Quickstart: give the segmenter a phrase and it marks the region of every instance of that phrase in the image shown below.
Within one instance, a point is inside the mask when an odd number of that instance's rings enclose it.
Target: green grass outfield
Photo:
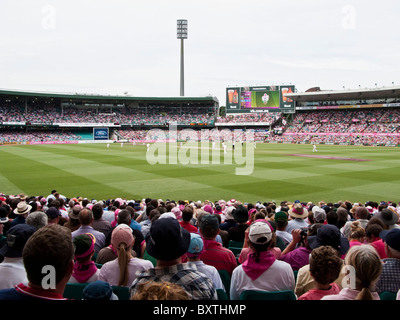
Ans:
[[[373,147],[318,145],[318,153],[312,154],[312,145],[270,144],[258,144],[254,152],[254,169],[251,175],[235,175],[235,168],[244,166],[235,164],[235,158],[232,165],[224,164],[223,151],[220,164],[160,164],[150,165],[146,159],[146,146],[125,144],[123,148],[118,144],[112,144],[108,150],[105,144],[72,144],[70,145],[10,145],[0,146],[0,192],[7,194],[48,195],[53,188],[67,197],[80,196],[99,200],[120,197],[128,199],[140,199],[146,197],[180,200],[214,200],[235,198],[243,202],[295,200],[308,201],[328,201],[349,200],[353,202],[378,201],[385,200],[400,201],[400,149],[391,147]],[[287,154],[301,154],[364,159],[369,161],[359,161],[291,156]]]

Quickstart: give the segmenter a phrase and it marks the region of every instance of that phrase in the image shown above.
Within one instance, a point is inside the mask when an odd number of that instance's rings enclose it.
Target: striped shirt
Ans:
[[[206,264],[214,266],[218,270],[227,270],[230,275],[231,275],[233,271],[237,266],[237,262],[235,256],[232,251],[227,248],[223,247],[219,242],[211,240],[207,240],[203,239],[204,244],[203,251],[200,256],[200,260],[201,260]]]

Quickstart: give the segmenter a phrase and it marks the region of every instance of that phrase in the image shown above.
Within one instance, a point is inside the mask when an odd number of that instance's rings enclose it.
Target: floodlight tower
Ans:
[[[177,38],[181,40],[181,47],[180,68],[180,96],[184,96],[184,39],[187,39],[188,33],[187,29],[188,27],[188,21],[184,19],[180,19],[178,20],[177,21]]]

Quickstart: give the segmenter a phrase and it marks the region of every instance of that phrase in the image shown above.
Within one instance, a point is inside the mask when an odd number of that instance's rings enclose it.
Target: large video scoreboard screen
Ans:
[[[293,93],[295,89],[295,85],[280,85],[278,86],[268,86],[246,87],[231,87],[227,88],[226,97],[226,109],[227,113],[244,112],[267,112],[272,111],[294,112],[294,104],[293,100],[285,96],[288,93]]]

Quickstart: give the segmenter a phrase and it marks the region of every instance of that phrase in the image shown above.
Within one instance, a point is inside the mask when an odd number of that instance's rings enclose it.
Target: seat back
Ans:
[[[157,263],[157,260],[148,253],[147,250],[145,250],[143,255],[143,259],[146,260],[150,260],[148,261],[152,262],[153,266],[155,267]]]
[[[247,290],[246,290],[241,293],[239,300],[296,300],[297,298],[294,292],[290,290],[280,291],[273,291],[269,292],[265,291]]]
[[[82,296],[83,289],[90,283],[67,283],[67,284],[64,290],[63,297],[69,299],[78,300],[82,300],[83,294]]]
[[[129,287],[126,287],[112,286],[112,289],[115,294],[116,295],[117,295],[119,300],[130,300],[130,296]]]
[[[220,289],[216,289],[218,297],[218,300],[229,300],[229,298],[226,292],[224,291],[226,290]]]
[[[224,286],[226,292],[229,298],[230,286],[231,278],[227,270],[223,269],[222,270],[218,270],[218,272],[221,278],[221,280]]]
[[[381,300],[396,300],[397,293],[385,291],[385,292],[380,293],[379,295]]]
[[[228,244],[228,248],[231,247],[235,248],[239,248],[241,249],[243,248],[244,242],[238,241],[230,240]]]

